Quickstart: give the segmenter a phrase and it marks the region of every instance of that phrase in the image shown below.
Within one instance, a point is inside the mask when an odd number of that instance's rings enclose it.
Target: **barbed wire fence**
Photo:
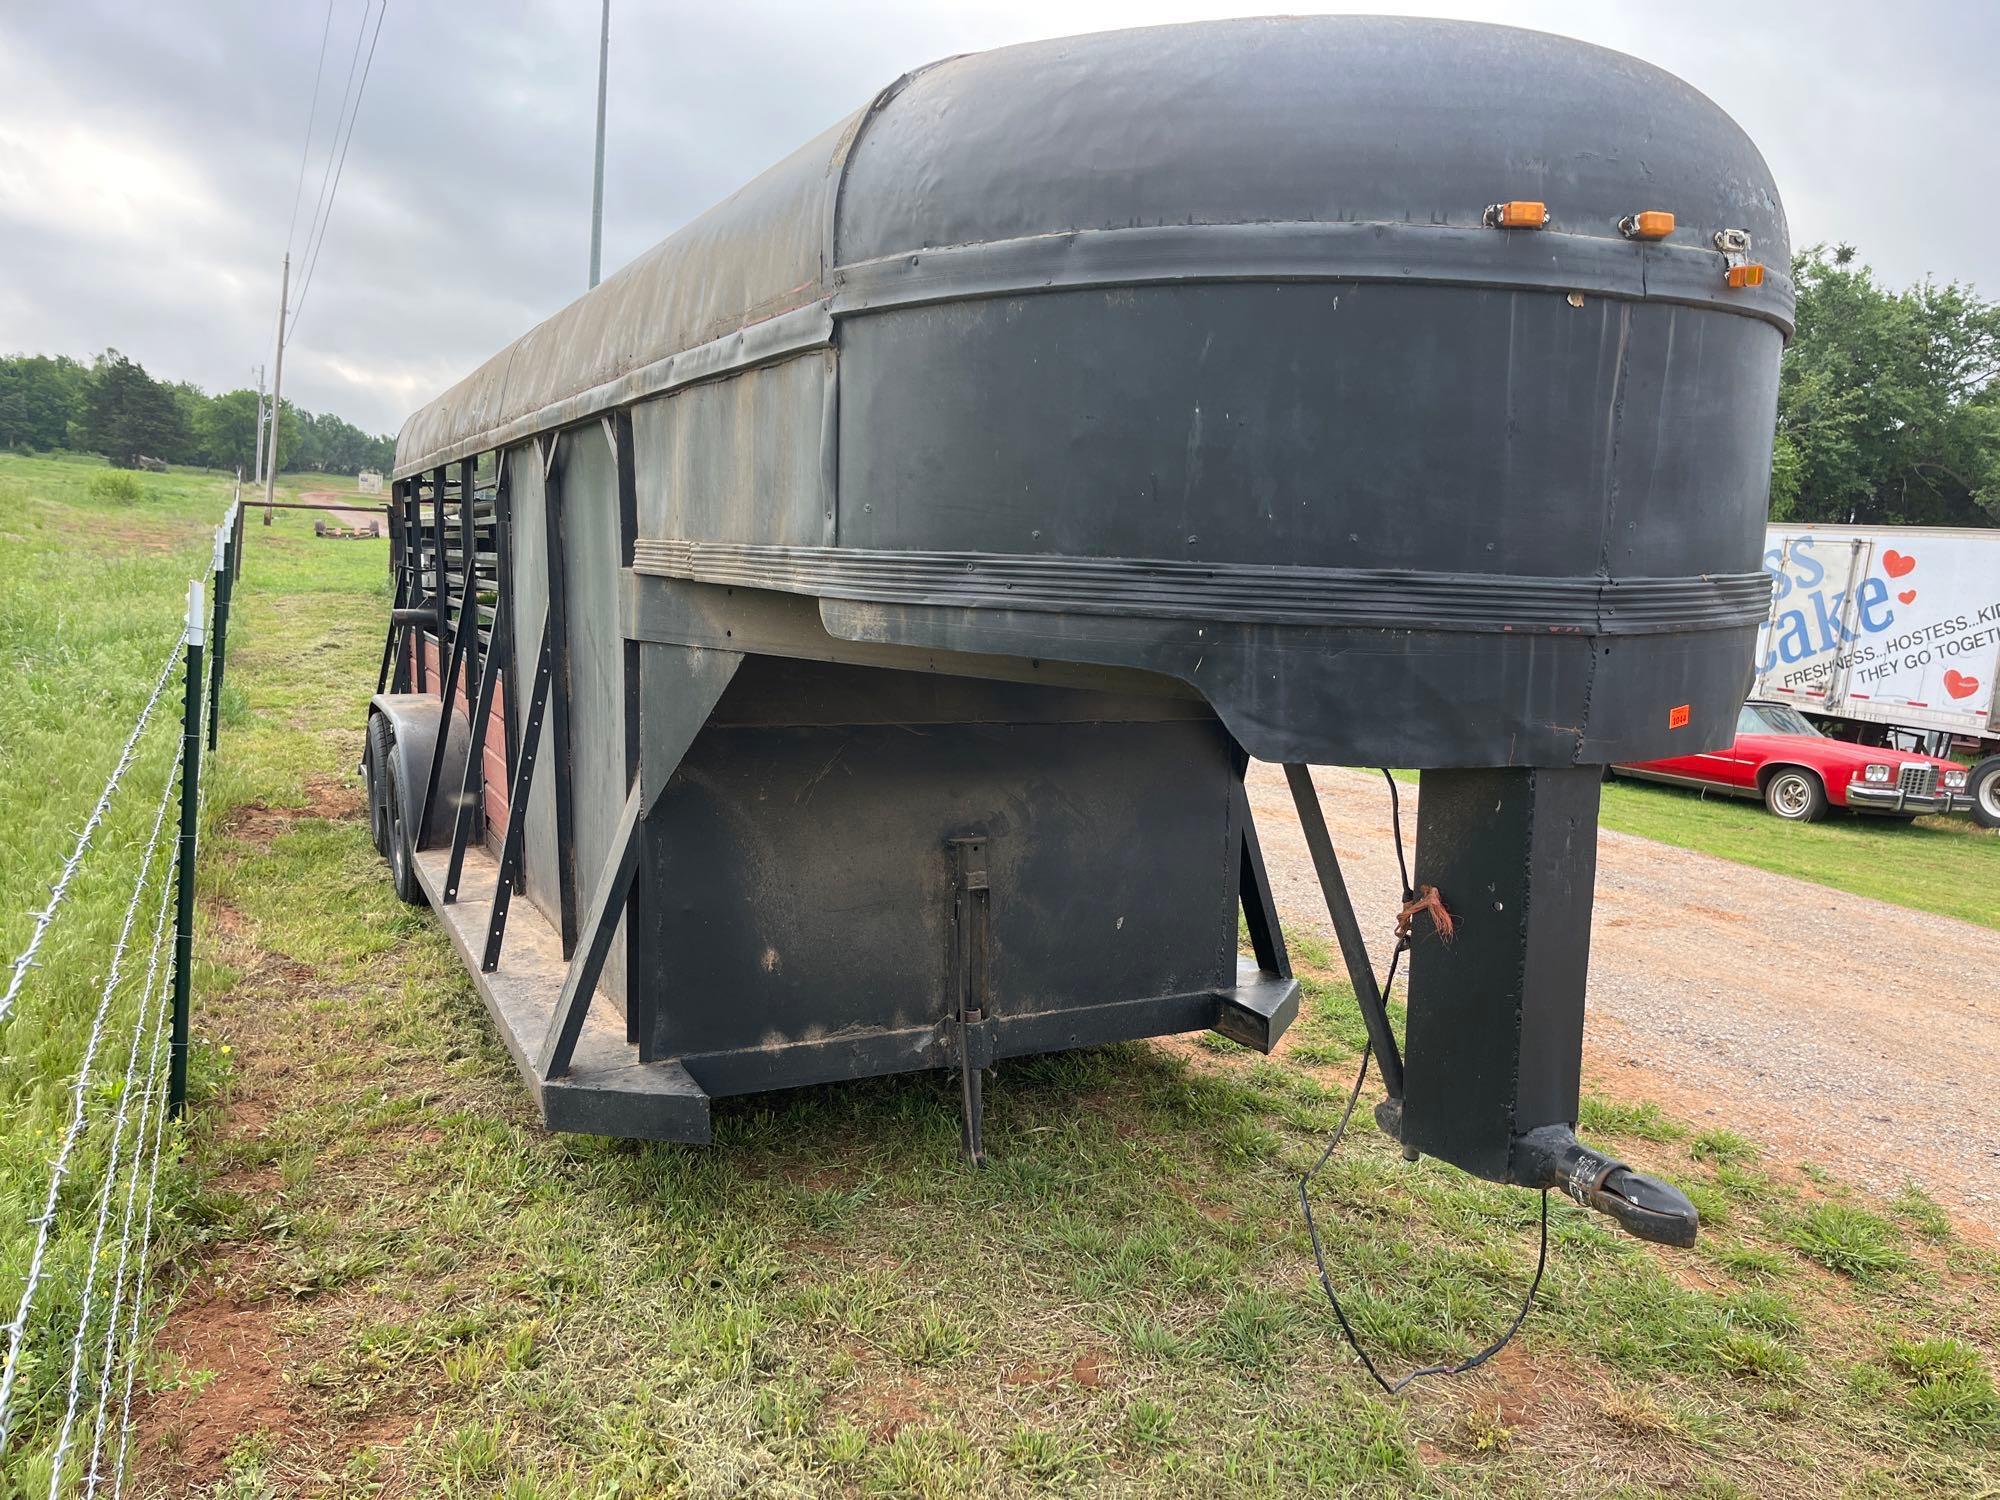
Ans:
[[[32,1049],[13,1033],[30,1024],[45,940],[62,921],[81,869],[100,853],[107,817],[149,777],[133,770],[155,756],[164,764],[162,783],[75,1070],[66,1081],[66,1119],[46,1163],[46,1184],[24,1270],[11,1277],[0,1267],[0,1313],[13,1303],[0,1342],[0,1493],[122,1496],[133,1451],[134,1397],[146,1332],[162,1160],[186,1102],[195,874],[206,787],[200,768],[204,734],[213,749],[219,725],[227,620],[241,561],[243,518],[239,477],[237,494],[216,532],[208,577],[191,581],[185,617],[96,802],[56,872],[0,994],[0,1068],[13,1066]],[[155,752],[147,729],[178,675],[183,709],[179,735]],[[131,972],[134,934],[150,916],[143,977]],[[97,1175],[84,1207],[75,1190]]]

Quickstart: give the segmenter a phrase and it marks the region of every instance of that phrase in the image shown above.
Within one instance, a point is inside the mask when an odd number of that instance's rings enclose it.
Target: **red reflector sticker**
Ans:
[[[1687,726],[1691,717],[1691,706],[1685,704],[1670,708],[1668,719],[1668,728],[1677,729]]]

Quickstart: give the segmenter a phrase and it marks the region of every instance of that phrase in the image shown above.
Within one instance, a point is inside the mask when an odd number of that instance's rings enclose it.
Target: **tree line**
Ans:
[[[66,356],[24,355],[0,358],[0,448],[28,451],[69,450],[100,453],[116,467],[136,467],[142,457],[178,464],[253,471],[257,449],[258,393],[242,388],[211,396],[192,383],[160,381],[115,349],[108,349],[87,364]],[[386,472],[393,464],[394,437],[369,435],[334,415],[306,412],[286,401],[280,411],[278,454],[280,470],[353,474],[367,468]]]
[[[1797,296],[1797,332],[1782,361],[1770,509],[1772,519],[1814,522],[1972,527],[2000,525],[2000,308],[1965,284],[1925,282],[1900,292],[1881,287],[1850,245],[1821,246],[1795,256],[1792,269]]]

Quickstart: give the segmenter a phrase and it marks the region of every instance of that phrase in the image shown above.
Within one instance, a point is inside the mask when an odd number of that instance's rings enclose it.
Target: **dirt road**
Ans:
[[[342,507],[382,506],[387,496],[369,496],[353,490],[308,490],[299,497],[302,502]],[[322,512],[328,527],[347,529],[357,528],[365,530],[372,521],[382,525],[383,535],[387,533],[386,521],[380,512],[368,513],[352,509],[334,508]]]
[[[1811,1161],[1886,1192],[1914,1179],[1943,1203],[1993,1231],[2000,1225],[2000,932],[1855,896],[1633,836],[1606,832],[1600,843],[1585,1047],[1593,1076],[1610,1093],[1653,1100],[1684,1118],[1740,1130],[1794,1161]],[[1318,768],[1314,781],[1379,971],[1399,896],[1386,788],[1379,774]],[[1281,770],[1254,765],[1249,787],[1276,897],[1286,925],[1332,936]],[[1404,834],[1414,848],[1416,787],[1403,785]]]

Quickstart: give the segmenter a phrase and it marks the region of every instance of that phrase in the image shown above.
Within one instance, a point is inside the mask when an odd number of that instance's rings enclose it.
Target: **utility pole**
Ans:
[[[260,365],[259,374],[255,463],[253,469],[253,484],[261,484],[263,477],[263,469],[266,409],[265,404],[265,386],[266,368]]]
[[[270,417],[270,425],[265,484],[265,505],[263,524],[268,527],[272,524],[275,478],[278,466],[278,444],[281,409],[283,360],[286,337],[286,321],[289,290],[289,252],[284,256]]]
[[[608,73],[608,45],[610,0],[603,0],[600,42],[600,63],[597,100],[594,181],[590,247],[589,286],[594,289],[600,282],[605,144],[606,104]]]

